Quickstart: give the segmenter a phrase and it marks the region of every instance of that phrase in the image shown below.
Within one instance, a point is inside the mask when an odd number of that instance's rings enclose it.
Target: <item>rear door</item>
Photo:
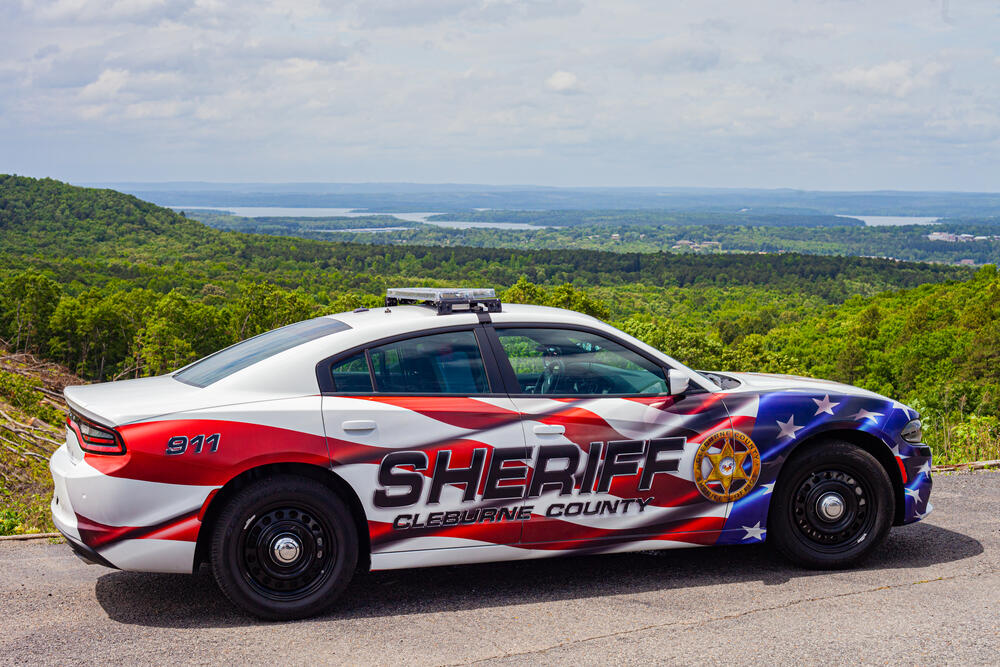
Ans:
[[[523,419],[525,437],[533,463],[532,478],[526,490],[525,504],[531,507],[531,519],[525,524],[522,542],[535,548],[562,549],[599,545],[610,549],[625,542],[675,540],[698,543],[713,543],[726,520],[727,502],[712,502],[700,493],[694,480],[695,456],[705,438],[730,429],[730,417],[718,395],[705,392],[669,396],[665,368],[637,349],[597,331],[563,327],[497,325],[492,340],[510,394]]]
[[[436,330],[380,342],[339,356],[320,368],[324,422],[334,468],[359,494],[367,515],[373,554],[466,546],[506,545],[518,542],[526,516],[521,509],[521,489],[527,474],[526,449],[518,412],[504,391],[489,344],[485,345],[481,326]]]

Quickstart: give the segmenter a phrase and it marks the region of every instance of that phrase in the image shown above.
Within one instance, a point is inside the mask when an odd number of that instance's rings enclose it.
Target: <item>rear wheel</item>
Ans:
[[[884,469],[872,455],[857,446],[841,441],[829,441],[795,454],[786,464],[774,492],[775,497],[769,515],[769,539],[784,555],[797,564],[816,569],[833,569],[853,566],[860,562],[882,543],[890,529],[893,512],[892,485]]]
[[[228,503],[220,515],[212,539],[211,559],[214,576],[221,590],[233,603],[254,615],[273,620],[289,620],[314,615],[328,608],[348,584],[356,567],[358,554],[357,531],[347,506],[333,490],[316,480],[293,476],[278,476],[259,481],[239,491]]]

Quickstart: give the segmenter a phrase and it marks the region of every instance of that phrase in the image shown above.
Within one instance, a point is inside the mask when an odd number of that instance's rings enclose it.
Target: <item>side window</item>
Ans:
[[[543,395],[654,395],[669,392],[662,368],[642,356],[609,339],[591,333],[566,329],[537,328],[500,328],[497,332],[502,346],[512,366],[522,393]]]
[[[489,393],[489,387],[485,367],[474,333],[470,331],[459,331],[416,337],[388,344],[369,350],[376,383],[376,390],[381,393],[463,394]]]
[[[333,365],[331,371],[335,391],[353,393],[371,393],[373,389],[369,367],[363,351]]]

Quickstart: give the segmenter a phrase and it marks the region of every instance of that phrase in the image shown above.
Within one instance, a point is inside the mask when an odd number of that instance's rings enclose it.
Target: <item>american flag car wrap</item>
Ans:
[[[930,513],[931,458],[927,447],[906,442],[897,434],[917,413],[903,404],[866,392],[840,393],[832,382],[829,389],[785,389],[765,391],[737,391],[728,394],[725,401],[730,410],[735,428],[747,435],[758,445],[761,458],[761,472],[756,486],[749,495],[733,503],[718,544],[748,543],[765,540],[769,502],[783,464],[798,445],[817,435],[848,431],[861,431],[877,438],[893,456],[904,491],[902,515],[897,523],[912,523]],[[891,479],[897,471],[889,471]]]
[[[861,430],[878,438],[895,457],[905,492],[901,524],[918,520],[930,511],[930,460],[920,447],[890,436],[916,415],[909,407],[880,397],[811,390],[736,391],[672,397],[551,399],[515,397],[324,396],[260,403],[252,410],[212,409],[127,425],[119,429],[129,449],[125,457],[82,454],[71,476],[56,476],[55,516],[63,532],[124,569],[189,572],[205,512],[217,490],[242,472],[269,463],[292,461],[331,468],[355,490],[366,514],[374,568],[383,568],[718,544],[752,543],[765,540],[768,506],[783,463],[798,444],[826,431]],[[706,499],[695,483],[695,454],[706,439],[730,428],[747,435],[760,452],[760,471],[748,494],[730,503]],[[219,433],[222,444],[217,451],[163,457],[163,445],[171,436]],[[370,430],[350,430],[351,423],[368,420],[378,425]]]

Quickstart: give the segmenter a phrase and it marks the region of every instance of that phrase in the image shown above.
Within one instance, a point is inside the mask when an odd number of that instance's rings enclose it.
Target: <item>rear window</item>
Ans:
[[[228,376],[274,355],[310,341],[351,328],[340,320],[323,317],[296,323],[264,333],[236,344],[202,359],[174,374],[174,379],[199,387],[205,387]]]

